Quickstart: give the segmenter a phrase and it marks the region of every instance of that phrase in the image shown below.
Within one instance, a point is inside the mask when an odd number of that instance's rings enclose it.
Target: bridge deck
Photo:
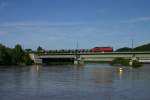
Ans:
[[[63,53],[47,54],[43,54],[39,55],[38,53],[38,55],[34,54],[36,56],[32,57],[36,60],[37,59],[60,59],[58,58],[63,59],[75,59],[78,54],[78,58],[83,59],[85,61],[111,61],[115,58],[117,57],[121,57],[129,59],[133,57],[133,55],[138,58],[141,62],[149,62],[150,58],[150,52],[115,52],[99,53],[95,53],[91,52],[89,53],[76,53],[76,55],[73,53]]]
[[[75,55],[45,55],[41,56],[39,56],[37,57],[42,59],[43,58],[75,58]]]

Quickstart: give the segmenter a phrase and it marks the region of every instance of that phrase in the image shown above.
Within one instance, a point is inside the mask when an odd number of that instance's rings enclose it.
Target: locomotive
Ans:
[[[113,52],[113,48],[111,47],[95,47],[90,50],[93,52]]]

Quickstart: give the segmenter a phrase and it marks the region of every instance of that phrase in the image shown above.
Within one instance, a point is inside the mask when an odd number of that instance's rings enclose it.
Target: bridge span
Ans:
[[[150,52],[112,52],[100,53],[96,53],[90,52],[88,53],[61,53],[45,54],[47,53],[39,54],[30,54],[31,59],[34,60],[35,63],[42,63],[46,60],[49,61],[53,61],[58,60],[65,61],[69,60],[70,61],[77,62],[75,61],[80,62],[80,61],[83,62],[96,62],[107,61],[111,61],[115,58],[122,57],[122,58],[131,59],[132,57],[136,57],[139,61],[139,62],[146,63],[150,63]]]

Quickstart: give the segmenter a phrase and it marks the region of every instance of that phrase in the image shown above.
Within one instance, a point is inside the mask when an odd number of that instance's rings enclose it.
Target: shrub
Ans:
[[[129,59],[119,58],[121,57],[113,59],[111,64],[114,65],[118,65],[119,64],[120,65],[129,66]]]

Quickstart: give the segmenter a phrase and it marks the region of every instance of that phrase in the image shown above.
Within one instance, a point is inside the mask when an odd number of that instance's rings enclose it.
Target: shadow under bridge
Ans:
[[[45,56],[41,56],[38,58],[42,59],[42,63],[49,64],[54,64],[67,63],[74,63],[75,57],[74,55],[43,55]]]

